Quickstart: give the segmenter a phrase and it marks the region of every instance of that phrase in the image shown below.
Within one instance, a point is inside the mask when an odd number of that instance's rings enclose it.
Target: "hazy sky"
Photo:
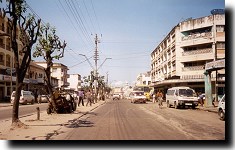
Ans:
[[[112,58],[111,60],[107,60],[99,69],[99,73],[106,76],[108,71],[109,83],[114,83],[118,81],[133,83],[139,73],[143,73],[149,71],[151,66],[150,55],[152,51],[156,48],[158,44],[171,29],[180,22],[188,18],[197,18],[210,15],[210,11],[213,9],[223,9],[225,6],[225,0],[27,0],[27,2],[33,10],[43,21],[45,23],[49,22],[53,26],[55,26],[60,37],[68,43],[65,53],[65,57],[59,61],[68,66],[71,74],[79,73],[83,76],[87,76],[91,70],[91,68],[88,62],[84,62],[85,57],[78,55],[79,53],[87,56],[94,67],[94,59],[90,57],[94,55],[95,44],[94,39],[96,33],[101,41],[98,45],[99,55],[98,67],[104,62],[105,58]]]

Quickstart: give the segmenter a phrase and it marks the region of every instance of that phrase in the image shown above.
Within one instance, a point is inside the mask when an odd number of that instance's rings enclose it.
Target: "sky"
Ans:
[[[61,39],[67,42],[64,58],[57,61],[66,65],[69,69],[69,74],[79,74],[86,77],[92,69],[84,56],[78,54],[83,54],[88,58],[93,67],[95,66],[93,55],[95,50],[95,35],[97,34],[99,40],[98,47],[99,60],[97,65],[99,74],[108,78],[109,84],[117,84],[126,83],[133,84],[136,80],[137,75],[151,70],[151,65],[150,54],[170,31],[176,25],[180,22],[188,18],[198,18],[210,15],[211,9],[223,9],[225,6],[225,0],[39,0],[26,0],[32,12],[42,19],[43,23],[49,23],[57,29],[57,32]]]

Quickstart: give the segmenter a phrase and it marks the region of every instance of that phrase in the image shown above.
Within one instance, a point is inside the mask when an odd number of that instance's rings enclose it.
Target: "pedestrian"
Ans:
[[[83,107],[84,105],[84,91],[82,90],[81,89],[78,93],[79,99],[78,105],[79,107],[81,102]]]
[[[91,107],[92,105],[92,94],[90,90],[89,89],[86,93],[87,102],[86,106],[88,106],[89,102]]]
[[[159,108],[162,108],[163,104],[162,105],[163,97],[163,93],[160,91],[158,91],[157,95]]]
[[[156,103],[156,93],[154,91],[153,96],[153,103]]]
[[[36,101],[38,101],[38,103],[40,103],[38,99],[38,91],[37,88],[34,92],[34,96]]]
[[[73,96],[74,100],[78,100],[78,96],[77,91],[74,91]]]

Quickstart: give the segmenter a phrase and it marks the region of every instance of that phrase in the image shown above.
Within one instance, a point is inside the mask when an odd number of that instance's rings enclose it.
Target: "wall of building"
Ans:
[[[225,17],[224,13],[219,15],[212,15],[200,18],[194,19],[189,19],[180,23],[174,27],[172,29],[159,45],[156,48],[151,54],[151,76],[152,86],[160,88],[168,88],[174,86],[189,86],[193,87],[197,89],[204,89],[204,67],[206,63],[218,59],[225,58],[225,29],[224,31],[225,23]],[[216,74],[214,71],[212,74],[212,81],[215,81]],[[219,70],[219,74],[225,74],[225,69]],[[222,83],[226,80],[222,79]]]

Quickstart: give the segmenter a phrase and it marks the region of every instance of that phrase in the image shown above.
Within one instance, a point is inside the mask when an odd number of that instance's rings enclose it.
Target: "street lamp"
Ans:
[[[89,64],[93,70],[95,70],[91,63],[87,57],[87,56],[83,54],[78,54],[85,57],[86,58],[86,62],[87,60]]]
[[[106,60],[111,59],[113,58],[105,58],[105,59],[102,64],[98,67],[97,71],[100,69],[105,62]]]

